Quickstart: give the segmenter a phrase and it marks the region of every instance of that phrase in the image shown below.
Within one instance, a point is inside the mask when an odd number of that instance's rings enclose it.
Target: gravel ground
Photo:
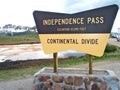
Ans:
[[[0,90],[33,90],[33,76],[26,76],[26,77],[21,79],[11,80],[0,81]],[[120,81],[120,60],[110,60],[112,61],[107,61],[97,62],[93,63],[93,69],[108,69],[114,71],[117,76],[118,76],[118,77]],[[83,65],[73,66],[71,67],[74,68],[88,69],[88,64],[81,64]]]
[[[114,71],[114,72],[118,77],[120,81],[120,60],[107,60],[109,61],[96,62],[94,63],[93,61],[93,70],[96,69],[105,69]],[[73,66],[75,68],[88,69],[88,64],[81,64],[83,65]]]
[[[118,42],[116,38],[110,38],[108,41],[108,43],[112,44],[116,46],[120,47],[120,42]]]
[[[10,80],[0,81],[0,90],[33,90],[33,76],[28,76],[25,78],[13,80]]]

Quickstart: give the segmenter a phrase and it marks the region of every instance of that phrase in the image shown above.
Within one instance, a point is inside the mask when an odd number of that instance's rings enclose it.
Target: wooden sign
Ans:
[[[111,5],[109,6],[103,7],[95,9],[77,13],[73,14],[58,13],[50,12],[38,11],[34,11],[33,15],[34,17],[37,28],[39,35],[40,40],[43,46],[43,49],[46,54],[54,53],[66,50],[75,50],[86,53],[91,55],[98,56],[102,56],[104,52],[113,24],[118,10],[118,6],[116,5]]]

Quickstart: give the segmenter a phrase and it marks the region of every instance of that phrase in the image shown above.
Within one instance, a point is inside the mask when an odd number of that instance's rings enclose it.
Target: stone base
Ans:
[[[83,70],[76,68],[62,68],[58,69],[58,73],[53,73],[53,69],[51,68],[44,68],[42,69],[34,75],[34,90],[119,90],[119,81],[117,77],[113,71],[109,70],[93,70],[93,74],[89,74],[86,72],[88,72],[87,70]]]

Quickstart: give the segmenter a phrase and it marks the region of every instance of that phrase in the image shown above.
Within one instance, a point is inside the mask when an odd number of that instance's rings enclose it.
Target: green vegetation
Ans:
[[[34,66],[36,67],[23,68],[25,69],[21,68],[17,69],[13,69],[1,70],[0,73],[0,80],[11,79],[17,79],[23,77],[27,75],[32,75],[37,72],[41,67],[42,69],[42,66]]]
[[[110,52],[115,52],[117,49],[117,47],[113,45],[108,44],[106,47],[105,52],[109,53]]]
[[[40,42],[38,36],[38,34],[34,32],[30,32],[30,33],[24,35],[14,36],[0,36],[0,45],[13,44],[23,44],[32,43],[36,43]]]
[[[34,73],[35,73],[41,69],[41,68],[46,67],[53,67],[53,64],[49,64],[45,65],[31,67],[23,68],[14,69],[2,70],[0,72],[0,80],[7,79],[15,79],[23,77],[27,75],[34,75]],[[117,49],[113,52],[114,51],[105,52],[103,56],[101,57],[97,57],[93,56],[93,63],[96,62],[100,62],[106,60],[120,60],[120,48],[118,47],[115,48]],[[88,59],[87,54],[86,56],[78,58],[73,58],[69,59],[64,62],[59,63],[59,67],[68,67],[72,66],[79,65],[83,64],[88,63]],[[108,48],[110,49],[115,47],[112,45],[110,45],[108,46],[112,48]],[[106,49],[108,49],[107,47]]]

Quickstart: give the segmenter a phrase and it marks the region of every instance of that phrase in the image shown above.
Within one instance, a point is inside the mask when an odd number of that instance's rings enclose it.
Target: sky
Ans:
[[[35,24],[33,16],[33,12],[34,10],[45,11],[57,12],[64,13],[75,13],[87,10],[94,9],[100,7],[106,6],[108,5],[117,4],[120,8],[120,0],[0,0],[0,27],[6,24],[20,25],[27,26],[35,26]],[[120,10],[119,10],[112,29],[113,32],[116,32],[119,27],[120,29]]]

